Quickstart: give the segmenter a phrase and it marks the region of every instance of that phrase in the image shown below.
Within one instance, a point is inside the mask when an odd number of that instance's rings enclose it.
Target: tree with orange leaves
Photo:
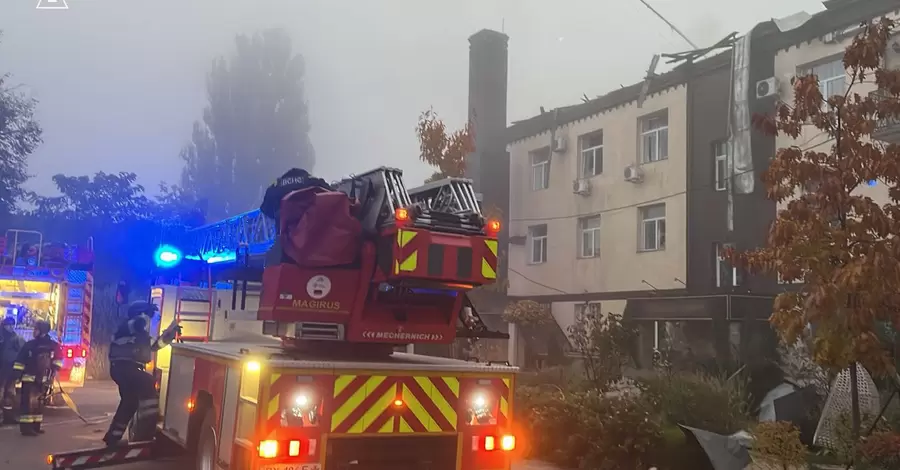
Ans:
[[[883,65],[895,24],[889,18],[867,24],[846,50],[843,60],[850,82],[844,95],[823,96],[816,75],[799,76],[793,79],[794,103],[777,103],[775,115],[754,118],[755,124],[766,133],[799,138],[806,127],[812,126],[830,139],[827,152],[822,145],[809,149],[793,146],[779,149],[763,176],[769,198],[787,206],[773,220],[766,247],[733,256],[753,272],[776,274],[786,282],[801,281],[805,286],[798,291],[778,294],[770,321],[787,344],[794,344],[812,324],[812,359],[832,371],[843,370],[858,362],[876,375],[895,370],[890,352],[879,338],[879,329],[886,324],[900,329],[900,189],[900,146],[872,139],[879,121],[900,119],[900,71],[886,69]],[[857,190],[873,180],[889,188],[889,201],[876,201]],[[878,95],[860,95],[854,88],[865,83],[878,85]]]
[[[475,150],[474,130],[470,122],[467,122],[463,128],[453,132],[448,133],[446,126],[433,109],[429,109],[421,114],[415,130],[420,146],[420,160],[438,169],[425,182],[435,181],[448,177],[463,177],[465,170],[465,158]]]

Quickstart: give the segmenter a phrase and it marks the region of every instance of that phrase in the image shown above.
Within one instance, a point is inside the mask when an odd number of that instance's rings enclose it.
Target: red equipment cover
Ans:
[[[357,259],[362,241],[362,230],[360,221],[355,217],[359,206],[353,203],[346,194],[317,187],[311,187],[291,192],[282,199],[280,212],[281,226],[280,240],[284,254],[301,267],[322,267],[343,265],[352,263]]]

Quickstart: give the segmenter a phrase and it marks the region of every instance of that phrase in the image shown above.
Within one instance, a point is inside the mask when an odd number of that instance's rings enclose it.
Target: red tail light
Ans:
[[[69,358],[73,358],[74,356],[74,351],[72,348],[68,348],[66,351],[66,357]]]
[[[298,457],[306,455],[311,456],[315,455],[317,442],[314,438],[307,440],[292,440],[288,441],[266,440],[260,442],[258,446],[258,453],[260,458],[265,459],[271,459],[283,457]]]
[[[510,434],[498,436],[489,435],[485,436],[473,436],[472,451],[482,451],[511,451],[515,450],[516,444],[516,437]]]
[[[81,356],[82,358],[86,358],[87,354],[87,350],[85,349],[81,349]]]

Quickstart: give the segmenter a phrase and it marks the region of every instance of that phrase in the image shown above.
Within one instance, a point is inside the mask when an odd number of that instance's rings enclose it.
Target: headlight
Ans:
[[[308,405],[310,400],[309,401],[309,397],[303,394],[302,394],[295,396],[295,405],[300,407],[304,407]]]
[[[484,395],[478,394],[480,395],[476,395],[473,399],[473,406],[476,408],[483,408],[487,405],[487,401]]]

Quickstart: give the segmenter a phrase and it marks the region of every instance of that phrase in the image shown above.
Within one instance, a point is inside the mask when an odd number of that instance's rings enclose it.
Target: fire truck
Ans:
[[[31,339],[34,321],[45,320],[51,323],[51,334],[63,347],[63,366],[56,377],[61,387],[67,391],[83,386],[86,362],[90,349],[93,284],[93,244],[91,239],[81,246],[46,241],[42,232],[9,228],[0,239],[0,317],[15,317],[17,333],[25,339]]]
[[[399,169],[380,168],[334,183],[332,189],[306,188],[283,197],[277,221],[253,211],[197,229],[157,250],[157,258],[170,275],[152,288],[150,299],[161,309],[153,328],[157,331],[175,322],[183,328],[177,343],[158,352],[151,366],[161,396],[158,435],[153,441],[50,455],[47,460],[53,470],[87,469],[145,460],[179,459],[198,470],[323,470],[382,469],[483,470],[508,469],[516,453],[517,439],[512,417],[516,368],[506,363],[473,362],[414,354],[415,344],[509,337],[486,327],[465,294],[496,279],[498,222],[484,219],[470,180],[451,178],[407,191]]]

